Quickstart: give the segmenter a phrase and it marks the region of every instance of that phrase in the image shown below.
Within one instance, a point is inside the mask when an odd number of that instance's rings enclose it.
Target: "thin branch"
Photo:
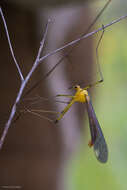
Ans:
[[[119,18],[106,25],[102,25],[104,26],[87,34],[83,35],[77,39],[63,46],[62,47],[55,50],[42,57],[39,61],[40,62],[41,62],[48,57],[53,55],[53,54],[57,53],[70,46],[72,46],[80,42],[80,41],[89,37],[96,34],[97,33],[104,30],[106,28],[110,27],[112,25],[117,23],[126,18],[127,18],[127,15],[123,16],[122,16]],[[51,68],[49,72],[48,72],[38,81],[29,89],[28,90],[25,94],[24,96],[25,96],[30,93],[33,89],[37,87],[39,83],[47,78],[56,68],[64,59],[64,57],[62,57],[52,68],[52,70]],[[68,53],[71,53],[69,52],[68,51],[66,55],[65,53],[65,57],[68,56]]]
[[[3,24],[4,22],[4,27],[5,29],[8,42],[11,53],[16,66],[19,74],[22,82],[24,81],[24,77],[23,76],[20,68],[15,57],[13,49],[11,43],[8,30],[6,22],[1,8],[0,6],[0,13],[2,18]]]
[[[87,34],[82,36],[82,37],[77,38],[77,39],[72,41],[57,49],[47,54],[39,59],[39,63],[40,63],[50,56],[51,56],[61,51],[70,46],[72,46],[77,43],[81,41],[82,40],[94,35],[99,32],[102,31],[107,28],[114,24],[115,24],[126,18],[127,18],[127,15],[123,15],[125,16],[122,16],[119,18],[106,25],[103,25],[103,27],[101,27],[98,29],[91,32]]]
[[[28,82],[33,73],[41,62],[45,60],[48,57],[55,54],[55,53],[59,52],[67,47],[71,46],[77,43],[82,40],[87,38],[95,34],[100,31],[101,31],[110,26],[118,22],[127,17],[127,15],[121,17],[120,18],[115,20],[108,24],[83,36],[63,46],[62,47],[55,50],[51,52],[40,58],[41,52],[44,46],[45,41],[47,34],[49,24],[50,20],[48,20],[48,22],[43,39],[42,39],[39,50],[37,56],[37,57],[31,69],[24,80],[22,81],[21,86],[18,93],[16,100],[12,108],[10,116],[6,124],[2,135],[0,141],[0,149],[1,149],[4,142],[4,140],[7,134],[9,128],[11,124],[16,112],[17,106],[19,103],[21,99],[21,97],[26,86],[26,85]]]
[[[37,81],[34,83],[30,89],[28,89],[24,95],[24,97],[27,95],[34,89],[43,81],[55,70],[55,68],[63,62],[65,58],[67,58],[69,55],[80,43],[76,43],[72,48],[71,46],[71,49],[66,52],[62,58],[60,58],[60,60],[51,68],[53,69],[51,69],[43,76]],[[83,36],[89,32],[90,30],[94,25],[99,18],[103,13],[108,6],[110,4],[111,0],[108,0],[104,6],[100,11],[92,22],[81,36]]]
[[[99,18],[103,13],[108,6],[109,4],[112,0],[108,0],[108,1],[104,6],[101,11],[100,11],[96,17],[90,25],[84,34],[84,35],[89,32],[89,31],[94,25]]]
[[[47,34],[48,28],[50,21],[49,19],[48,21],[45,32],[44,36],[40,44],[40,47],[35,61],[31,69],[24,80],[22,81],[21,86],[18,93],[16,100],[13,106],[8,120],[6,124],[2,135],[0,141],[0,149],[1,149],[4,142],[4,140],[7,134],[9,128],[14,117],[16,112],[17,106],[19,103],[25,87],[31,76],[37,67],[39,63],[39,59],[41,54],[42,49],[43,49]]]

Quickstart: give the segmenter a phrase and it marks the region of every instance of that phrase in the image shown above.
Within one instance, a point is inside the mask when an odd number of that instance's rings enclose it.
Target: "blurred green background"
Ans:
[[[104,77],[104,83],[99,85],[94,88],[95,95],[93,95],[92,100],[93,105],[100,124],[109,148],[109,158],[107,164],[102,164],[97,161],[94,155],[92,147],[91,150],[87,145],[90,139],[90,134],[88,140],[85,135],[84,140],[74,160],[69,163],[69,176],[67,176],[69,187],[70,190],[85,190],[83,189],[92,190],[90,189],[99,190],[103,190],[107,189],[116,190],[127,190],[127,184],[126,180],[127,176],[127,19],[119,23],[112,26],[106,30],[102,41],[99,50],[99,59]],[[106,24],[119,17],[120,16],[127,14],[127,1],[123,0],[119,1],[112,1],[110,5],[101,18],[98,22],[98,27],[101,23]],[[95,9],[101,7],[104,1],[100,1],[90,5]],[[88,129],[89,134],[89,126]]]

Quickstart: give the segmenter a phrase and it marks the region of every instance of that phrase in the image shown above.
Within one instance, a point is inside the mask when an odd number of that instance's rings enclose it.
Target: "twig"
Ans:
[[[4,142],[4,140],[7,134],[9,128],[14,117],[16,112],[17,106],[19,103],[21,99],[21,97],[26,86],[26,85],[31,77],[33,73],[36,69],[40,63],[50,56],[55,54],[59,52],[67,47],[71,46],[77,43],[82,40],[87,38],[95,34],[100,31],[101,31],[110,26],[118,22],[127,17],[127,15],[126,15],[124,16],[123,16],[102,27],[81,37],[80,37],[77,39],[51,52],[40,58],[41,53],[44,46],[45,41],[47,34],[49,24],[50,20],[48,20],[48,21],[45,33],[43,38],[40,44],[40,47],[35,61],[31,69],[24,80],[22,80],[21,86],[19,90],[18,94],[16,98],[16,100],[13,106],[8,120],[6,124],[2,135],[0,141],[0,149],[1,149]],[[11,43],[9,39],[9,44]],[[9,38],[9,36],[7,37]],[[11,45],[10,47],[12,47]],[[3,20],[3,17],[2,18]]]
[[[67,58],[69,55],[80,43],[76,43],[75,45],[71,47],[72,48],[68,50],[52,68],[43,76],[37,81],[31,86],[33,87],[29,87],[31,88],[27,90],[23,97],[25,97],[27,95],[34,89],[43,81],[55,70],[55,68],[63,62],[65,58]],[[92,22],[88,27],[87,30],[86,28],[82,35],[80,36],[83,36],[89,32],[90,30],[94,25],[99,18],[103,13],[108,6],[111,1],[112,0],[108,0],[108,1],[100,11]]]
[[[24,77],[23,76],[20,68],[15,57],[11,43],[8,30],[6,22],[1,8],[0,6],[0,13],[2,18],[3,24],[4,22],[4,27],[5,29],[8,42],[11,53],[16,66],[19,74],[22,82],[24,81]]]
[[[124,19],[127,18],[127,15],[123,15],[125,16],[122,16],[119,18],[106,25],[103,25],[103,27],[101,27],[98,29],[91,32],[87,34],[82,36],[82,37],[77,38],[77,39],[72,41],[57,49],[47,54],[39,59],[39,63],[40,63],[50,56],[51,56],[61,51],[70,46],[72,46],[82,40],[94,35],[99,32],[102,31],[107,28],[114,24],[119,22]]]
[[[18,93],[16,100],[13,106],[8,120],[6,124],[2,135],[0,141],[0,149],[1,149],[4,142],[4,140],[7,134],[9,128],[16,112],[17,106],[18,105],[22,95],[25,87],[31,76],[37,67],[39,63],[39,59],[43,48],[44,47],[44,43],[46,38],[49,24],[50,20],[48,20],[48,21],[45,32],[44,36],[40,44],[40,48],[39,48],[37,56],[35,61],[31,69],[24,80],[22,81],[21,86]]]
[[[89,33],[84,35],[73,41],[72,41],[69,43],[65,45],[60,48],[53,51],[42,57],[39,61],[40,62],[41,62],[48,57],[53,55],[53,54],[57,53],[70,46],[72,46],[76,44],[82,40],[87,38],[93,35],[94,35],[99,32],[104,30],[106,28],[110,27],[112,25],[117,23],[126,18],[127,18],[127,15],[123,16],[122,16],[119,18],[106,25],[102,25],[104,26],[100,28]],[[25,93],[25,96],[31,92],[39,83],[47,78],[56,68],[59,64],[63,61],[64,57],[62,57],[59,62],[56,63],[49,72],[48,72],[38,81]],[[65,56],[66,56],[69,54],[67,53]]]
[[[99,18],[103,13],[108,6],[112,0],[108,0],[104,6],[100,11],[92,22],[88,27],[84,33],[83,35],[82,33],[82,36],[86,34],[87,34],[97,21]]]

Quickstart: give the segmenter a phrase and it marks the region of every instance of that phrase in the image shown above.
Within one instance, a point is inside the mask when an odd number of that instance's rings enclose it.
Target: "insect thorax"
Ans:
[[[77,90],[76,94],[75,92],[75,101],[84,103],[85,101],[86,103],[86,96],[88,96],[88,94],[87,90],[84,90],[80,88],[80,90]]]

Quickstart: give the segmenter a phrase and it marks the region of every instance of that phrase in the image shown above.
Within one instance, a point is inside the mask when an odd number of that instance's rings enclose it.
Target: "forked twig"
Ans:
[[[6,124],[5,123],[5,127],[0,140],[0,149],[1,149],[4,142],[4,140],[7,134],[8,130],[15,115],[17,109],[17,105],[19,104],[21,97],[26,86],[26,85],[31,77],[33,73],[36,69],[38,67],[41,54],[42,50],[43,49],[47,34],[48,30],[49,22],[50,24],[50,19],[49,19],[47,24],[45,32],[41,42],[40,45],[37,55],[36,59],[31,69],[27,75],[25,79],[22,79],[21,85],[18,93],[14,104],[11,111],[9,118]],[[8,40],[11,51],[13,57],[14,54],[13,53],[12,47],[8,33],[7,29],[6,32],[6,33]],[[4,18],[4,16],[3,16],[2,17],[3,21],[5,24],[4,26],[6,27],[6,22]],[[20,71],[19,73],[21,77],[22,75],[21,70],[19,70]],[[2,14],[3,15],[2,11],[1,7],[0,9]],[[16,66],[17,68],[17,63]]]
[[[45,32],[44,37],[43,36],[42,40],[40,44],[40,47],[38,51],[36,59],[31,69],[28,73],[26,77],[24,79],[22,73],[20,69],[19,66],[17,67],[17,62],[15,62],[17,68],[18,68],[19,68],[19,74],[21,78],[22,82],[14,104],[11,111],[9,118],[6,124],[0,140],[0,149],[1,149],[8,131],[9,128],[15,115],[17,109],[17,105],[18,105],[21,99],[21,97],[27,84],[33,73],[36,69],[40,63],[50,56],[55,54],[66,48],[70,46],[72,46],[77,43],[84,39],[85,39],[93,35],[94,35],[100,31],[101,31],[110,26],[126,18],[127,16],[126,14],[125,16],[121,16],[121,17],[102,27],[89,33],[84,35],[81,37],[77,38],[77,39],[72,41],[57,49],[47,54],[42,57],[40,57],[44,46],[45,41],[47,34],[48,28],[50,21],[49,19],[48,21]],[[12,56],[14,56],[14,55],[11,44],[8,33],[7,29],[6,31],[5,29],[8,40],[9,46],[11,50]],[[2,10],[0,7],[0,12],[4,23],[6,23],[2,12]],[[4,25],[6,29],[6,24],[4,24]]]
[[[119,19],[114,20],[110,23],[106,25],[103,25],[103,27],[101,27],[98,29],[91,32],[80,37],[75,40],[74,40],[69,43],[68,43],[65,45],[47,54],[40,59],[39,62],[42,62],[43,61],[50,56],[51,56],[59,52],[60,51],[61,51],[70,46],[72,46],[76,44],[82,40],[94,35],[99,32],[102,31],[107,28],[113,25],[114,24],[115,24],[126,18],[127,18],[127,15],[125,15],[118,18]],[[42,81],[48,77],[56,68],[61,62],[61,59],[60,61],[56,63],[50,71],[43,76],[43,78],[42,78],[33,85],[32,88],[31,88],[27,91],[25,95],[29,94],[31,91],[32,90]]]
[[[75,45],[71,47],[72,48],[68,50],[52,68],[37,81],[31,86],[33,87],[29,87],[31,88],[27,90],[23,97],[23,98],[27,95],[34,89],[42,82],[55,70],[57,66],[61,64],[65,59],[66,58],[70,55],[70,53],[81,43],[76,43]],[[90,30],[94,25],[99,18],[103,13],[108,6],[110,4],[111,0],[108,0],[106,4],[104,6],[99,12],[95,18],[88,27],[81,35],[82,36],[88,33]]]
[[[88,38],[92,36],[101,31],[102,31],[107,28],[113,25],[114,24],[115,24],[126,18],[127,18],[127,15],[125,15],[118,18],[119,19],[114,20],[108,24],[104,25],[103,26],[103,27],[98,28],[98,29],[91,32],[78,38],[77,39],[72,41],[57,49],[47,54],[39,59],[39,63],[40,63],[50,56],[51,56],[61,51],[70,46],[72,46],[77,43],[84,39]]]
[[[1,8],[0,6],[0,12],[4,26],[5,29],[8,42],[11,53],[16,66],[22,82],[23,80],[24,82],[24,77],[23,76],[20,68],[15,57],[12,46],[10,39],[8,30],[6,22]]]

